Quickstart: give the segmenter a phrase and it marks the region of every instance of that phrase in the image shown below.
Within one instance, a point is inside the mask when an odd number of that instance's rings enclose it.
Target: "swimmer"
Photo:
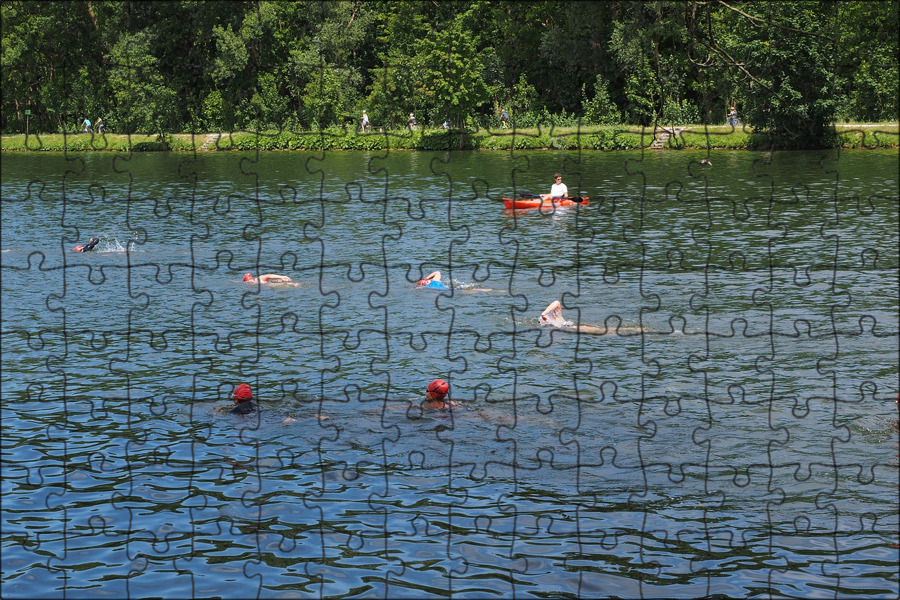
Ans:
[[[441,289],[445,290],[449,289],[442,281],[442,276],[440,271],[435,271],[417,282],[417,287],[425,287],[435,289]],[[481,292],[502,292],[506,290],[496,290],[491,288],[471,287],[466,286],[474,284],[462,284],[455,288],[458,292],[467,294]]]
[[[436,379],[428,384],[425,396],[425,401],[420,405],[424,408],[438,409],[439,410],[449,409],[456,404],[448,398],[449,392],[449,384],[445,381],[441,379]]]
[[[420,405],[424,408],[440,410],[448,410],[456,404],[449,400],[436,400],[428,398],[429,393],[426,393],[426,401]]]
[[[614,329],[607,327],[602,328],[589,325],[577,325],[565,319],[562,314],[561,305],[558,300],[553,300],[541,314],[539,320],[540,324],[587,334],[600,335],[617,333],[621,334],[628,333],[643,332],[645,329],[638,327],[618,327]]]
[[[95,247],[99,242],[99,238],[91,237],[89,241],[86,245],[79,245],[73,248],[73,251],[78,252],[85,252],[94,251]]]
[[[506,290],[497,290],[490,288],[479,288],[475,287],[471,288],[460,287],[459,289],[461,293],[467,294],[481,292],[503,292]]]
[[[247,415],[257,410],[257,406],[252,401],[252,391],[250,385],[243,383],[236,387],[233,393],[234,402],[234,406],[229,412],[229,414]]]
[[[568,324],[562,316],[561,305],[558,300],[554,300],[540,315],[540,323],[557,327],[566,327]]]
[[[436,289],[448,289],[447,286],[442,283],[442,276],[440,271],[438,270],[419,280],[416,284],[420,287],[424,287]]]
[[[243,277],[243,282],[254,284],[258,283],[265,284],[289,284],[298,285],[300,284],[293,283],[291,278],[287,276],[278,274],[265,274],[261,275],[257,278],[254,278],[251,273],[245,273]]]
[[[289,417],[284,418],[282,422],[284,424],[289,424],[294,423],[299,421],[299,418],[291,416],[287,416]],[[315,414],[313,417],[320,421],[326,421],[331,419],[329,416],[321,414]]]

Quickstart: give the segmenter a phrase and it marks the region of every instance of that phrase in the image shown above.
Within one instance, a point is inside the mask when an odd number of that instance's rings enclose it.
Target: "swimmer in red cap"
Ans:
[[[425,396],[426,401],[422,403],[422,408],[444,409],[448,409],[455,404],[448,398],[449,392],[449,384],[442,379],[436,379],[428,384]]]
[[[419,287],[423,287],[439,289],[448,289],[446,285],[442,283],[442,275],[439,270],[431,273],[418,281],[417,284]]]
[[[85,252],[94,251],[95,247],[99,242],[99,238],[91,237],[89,241],[86,245],[79,245],[73,248],[73,251],[78,252]]]
[[[247,415],[257,410],[257,406],[252,401],[252,391],[250,386],[245,383],[240,383],[235,389],[233,393],[234,402],[235,406],[228,413],[233,414]]]
[[[244,274],[243,278],[243,282],[255,284],[257,283],[266,284],[289,284],[293,283],[291,278],[287,276],[278,274],[263,274],[256,278],[254,278],[250,272]],[[298,283],[293,285],[299,285]]]
[[[442,281],[442,275],[439,270],[433,272],[417,281],[417,286],[420,288],[428,288],[445,290],[450,289]],[[457,288],[462,293],[488,292],[497,291],[504,291],[488,288],[468,287],[466,284],[462,284]]]

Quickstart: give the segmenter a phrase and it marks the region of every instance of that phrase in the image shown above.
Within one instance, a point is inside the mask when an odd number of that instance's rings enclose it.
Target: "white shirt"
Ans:
[[[560,197],[567,196],[568,192],[567,187],[564,183],[554,183],[551,188],[550,195],[552,197]]]

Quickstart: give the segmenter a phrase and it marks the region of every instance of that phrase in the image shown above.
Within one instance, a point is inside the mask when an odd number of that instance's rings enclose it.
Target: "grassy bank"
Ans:
[[[607,127],[504,130],[454,131],[430,130],[359,133],[355,131],[338,129],[319,132],[235,132],[220,134],[127,135],[111,133],[101,135],[80,133],[66,134],[3,135],[0,149],[11,152],[34,151],[102,151],[125,152],[165,151],[182,152],[199,151],[312,150],[363,150],[374,151],[390,149],[429,150],[518,150],[542,149],[637,150],[650,147],[664,131],[619,126]],[[746,149],[799,148],[796,143],[741,127],[701,126],[680,127],[660,145],[669,149]],[[824,147],[859,148],[897,148],[900,144],[897,123],[889,124],[856,124],[838,125],[834,136]]]

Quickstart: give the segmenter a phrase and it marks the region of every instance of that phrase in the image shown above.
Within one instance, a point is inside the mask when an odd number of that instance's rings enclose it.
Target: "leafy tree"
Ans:
[[[361,5],[344,2],[309,2],[304,17],[310,35],[295,34],[290,43],[288,67],[285,71],[286,79],[290,79],[292,87],[297,90],[300,100],[297,112],[304,124],[314,124],[321,128],[347,123],[359,104],[367,74],[367,67],[372,59],[368,45],[375,16],[365,3]]]
[[[501,66],[498,80],[489,83],[496,91],[495,103],[504,106],[512,106],[514,110],[521,114],[532,111],[537,97],[537,88],[528,81],[540,81],[543,88],[550,89],[544,84],[552,79],[549,75],[550,68],[537,55],[537,48],[541,42],[541,37],[551,16],[551,12],[559,8],[551,2],[539,1],[504,2],[483,3],[479,15],[479,29],[492,48],[492,53]],[[526,97],[520,93],[525,85],[533,95]]]
[[[204,131],[211,132],[222,132],[227,130],[221,125],[224,122],[233,120],[233,115],[226,111],[226,106],[222,94],[219,90],[211,90],[202,103],[200,110],[200,124]]]
[[[224,28],[239,35],[247,12],[254,12],[255,3],[230,1],[211,4],[205,0],[131,1],[109,0],[96,8],[106,14],[102,28],[104,35],[113,38],[106,42],[106,48],[111,48],[117,40],[117,31],[127,34],[142,32],[148,35],[149,51],[157,60],[156,70],[163,75],[167,87],[176,93],[177,101],[172,118],[180,129],[200,126],[196,121],[201,111],[204,100],[212,89],[221,89],[212,78],[213,64],[217,57],[221,40],[214,33]],[[226,97],[233,97],[233,90],[224,90]],[[239,85],[235,89],[240,92],[243,88]]]
[[[697,69],[691,58],[691,36],[687,25],[692,13],[683,2],[658,1],[637,3],[620,3],[609,40],[611,51],[621,77],[613,82],[619,92],[613,98],[619,98],[627,121],[644,125],[648,125],[661,119],[666,122],[689,122],[699,119],[697,89],[692,83],[696,79]]]
[[[725,6],[717,16],[715,27],[704,42],[710,53],[710,60],[726,70],[733,78],[743,105],[740,109],[747,123],[755,127],[791,139],[797,144],[819,143],[828,133],[829,126],[834,120],[839,100],[835,67],[836,4],[829,2],[779,2],[757,3],[749,2]]]
[[[623,22],[616,23],[610,42],[616,62],[623,76],[621,92],[624,100],[623,109],[627,122],[647,125],[655,119],[658,94],[654,73],[646,49],[649,43],[649,36],[640,29],[635,36],[634,25]]]
[[[264,72],[259,75],[258,88],[251,99],[251,104],[258,110],[261,129],[280,129],[286,117],[289,113],[289,99],[281,94],[278,82],[274,74]]]
[[[511,117],[512,121],[519,127],[536,126],[540,121],[535,115],[541,112],[545,105],[540,100],[536,89],[528,81],[524,72],[515,84],[509,97],[509,103],[512,110]]]
[[[103,94],[97,91],[102,81],[97,39],[97,32],[87,3],[68,4],[57,2],[4,2],[0,7],[2,11],[2,92],[2,130],[7,131],[16,129],[24,130],[24,110],[32,110],[31,129],[35,130],[41,124],[46,128],[71,131],[85,116],[97,113],[103,106]]]
[[[838,8],[840,26],[839,71],[841,92],[848,100],[840,109],[839,116],[845,120],[880,121],[896,120],[898,113],[897,75],[898,35],[900,28],[898,21],[898,2],[841,2]]]
[[[342,122],[344,116],[348,115],[354,103],[352,98],[348,92],[349,88],[345,84],[346,74],[336,69],[324,67],[320,69],[318,79],[313,79],[307,84],[304,95],[304,109],[303,118],[317,128],[323,129],[333,124]]]
[[[609,124],[621,122],[621,116],[619,110],[611,100],[609,95],[607,82],[602,75],[598,74],[594,83],[592,96],[588,96],[586,84],[582,86],[582,111],[585,124]]]
[[[376,44],[382,49],[377,55],[377,64],[373,65],[368,74],[370,85],[366,103],[370,118],[394,128],[397,122],[405,122],[404,115],[415,110],[424,103],[424,66],[420,56],[416,54],[419,40],[430,34],[429,16],[421,10],[422,6],[398,2],[388,2],[383,11],[376,16],[373,33]],[[357,112],[364,108],[359,105]]]
[[[545,25],[541,30],[538,38],[540,42],[538,60],[533,62],[545,68],[538,73],[530,74],[529,80],[533,81],[546,99],[546,107],[552,112],[580,110],[582,99],[581,90],[593,88],[597,73],[608,77],[612,58],[609,46],[606,42],[612,33],[622,3],[603,1],[576,2],[556,1],[545,3],[539,18]],[[633,2],[625,5],[633,6]]]
[[[241,101],[248,88],[252,89],[256,83],[245,75],[250,56],[250,52],[241,36],[233,30],[230,24],[225,26],[217,25],[213,27],[216,50],[212,58],[209,71],[214,87],[207,99],[204,112],[208,122],[225,131],[244,126],[238,117]],[[218,118],[210,108],[219,108]]]
[[[416,45],[417,62],[422,65],[422,91],[425,98],[438,114],[450,116],[455,122],[464,123],[472,116],[490,111],[491,92],[484,79],[485,65],[490,49],[479,49],[478,40],[465,26],[466,21],[472,16],[471,12],[452,15],[451,20],[442,27],[433,29],[429,35],[420,40]]]
[[[580,113],[589,122],[623,118],[627,123],[723,122],[727,107],[734,101],[747,124],[792,138],[798,146],[823,140],[834,120],[897,120],[898,3],[840,0],[792,1],[612,0],[573,2],[566,0],[458,0],[434,2],[403,0],[225,0],[106,0],[66,1],[8,0],[2,3],[0,130],[22,131],[24,110],[32,111],[32,130],[73,129],[82,118],[102,116],[117,130],[195,131],[344,125],[356,121],[364,107],[379,125],[401,125],[410,111],[422,122],[497,123],[497,106],[505,106],[519,127],[574,122]]]
[[[423,100],[424,70],[416,57],[397,57],[376,70],[372,77],[372,84],[368,99],[370,118],[377,118],[380,123],[388,124],[392,128],[406,120],[403,116],[411,112],[416,112],[419,104]]]
[[[121,36],[111,51],[108,62],[110,64],[109,77],[115,100],[117,104],[114,114],[114,118],[120,130],[127,133],[142,132],[157,132],[161,134],[174,130],[173,116],[176,110],[176,93],[165,84],[165,78],[159,69],[158,59],[150,53],[150,34],[144,31]]]

